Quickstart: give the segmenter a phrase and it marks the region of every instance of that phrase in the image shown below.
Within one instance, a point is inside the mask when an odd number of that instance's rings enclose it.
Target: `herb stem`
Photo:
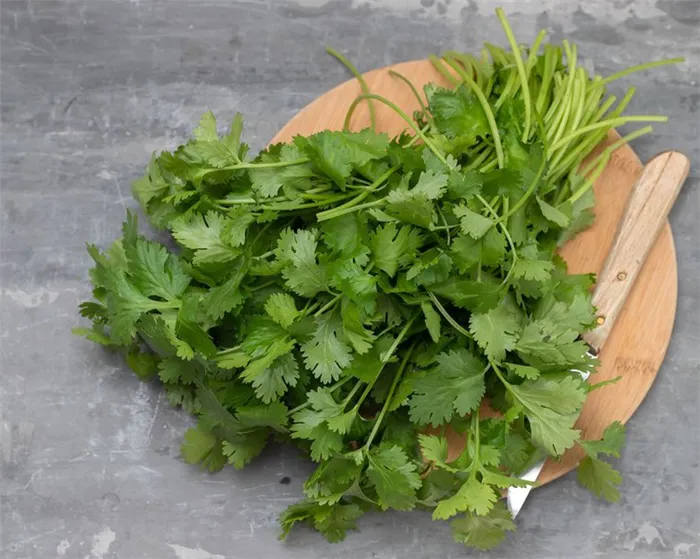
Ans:
[[[461,334],[469,339],[473,339],[471,333],[460,325],[456,321],[446,310],[434,293],[428,290],[427,293],[438,310],[451,326]]]
[[[402,376],[416,344],[416,340],[414,340],[411,346],[405,354],[391,385],[385,401],[365,444],[363,449],[368,450],[377,433],[393,397],[394,392]]]
[[[655,61],[627,68],[603,79],[601,83],[602,85],[606,85],[616,80],[638,71],[644,71],[656,67],[686,62],[684,57]]]
[[[490,127],[496,153],[499,168],[503,168],[505,165],[504,155],[497,124],[495,118],[488,101],[481,90],[468,74],[455,63],[448,59],[447,62],[457,73],[469,87],[477,98],[481,105]]]
[[[501,23],[514,55],[517,70],[520,80],[523,100],[525,107],[525,119],[522,140],[524,143],[529,139],[532,109],[529,89],[528,84],[528,79],[522,58],[522,54],[516,40],[505,14],[502,8],[498,8],[496,11],[497,16]]]
[[[351,62],[342,54],[331,47],[327,47],[326,52],[335,58],[350,71],[357,80],[363,93],[368,94],[371,92],[363,76]],[[373,132],[376,128],[376,116],[374,107],[372,102],[368,101],[369,116],[370,122],[370,127]],[[347,122],[346,124],[345,130],[348,131]]]

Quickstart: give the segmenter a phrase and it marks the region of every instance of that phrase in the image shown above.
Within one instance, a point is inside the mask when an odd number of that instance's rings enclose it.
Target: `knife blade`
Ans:
[[[688,174],[690,165],[688,158],[679,152],[667,151],[655,156],[647,162],[633,188],[627,203],[611,249],[597,280],[592,301],[598,312],[597,327],[581,336],[591,349],[589,355],[597,357],[602,349],[645,261],[666,219]],[[532,489],[533,485],[525,487],[510,487],[507,491],[507,505],[513,519],[519,514]],[[521,479],[533,482],[537,480],[547,460],[542,460],[521,475]],[[580,374],[587,380],[588,373],[573,371]]]

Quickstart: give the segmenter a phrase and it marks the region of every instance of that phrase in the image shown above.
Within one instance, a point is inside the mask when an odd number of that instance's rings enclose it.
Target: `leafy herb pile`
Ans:
[[[241,139],[242,119],[238,114],[226,135],[219,136],[214,115],[206,112],[189,143],[153,158],[144,177],[133,184],[133,194],[154,227],[169,231],[177,246],[174,250],[140,236],[135,215],[127,215],[122,237],[104,252],[90,245],[94,301],[82,303],[80,313],[95,324],[76,331],[93,341],[124,353],[128,363],[142,379],[158,376],[170,400],[198,417],[198,425],[186,432],[181,456],[214,472],[227,464],[242,469],[273,439],[294,444],[319,465],[304,485],[305,499],[282,513],[283,536],[298,522],[307,522],[332,541],[341,540],[367,510],[430,508],[435,520],[451,520],[455,540],[481,549],[495,546],[515,527],[499,495],[510,485],[528,485],[516,476],[544,454],[557,457],[577,444],[588,454],[579,467],[579,481],[600,496],[616,501],[621,477],[601,456],[618,456],[625,430],[618,422],[609,426],[601,441],[582,441],[574,424],[592,386],[575,371],[594,371],[595,365],[579,335],[596,324],[590,296],[592,275],[569,275],[556,247],[592,222],[592,185],[616,146],[649,130],[642,127],[603,152],[582,172],[579,164],[613,127],[632,121],[654,121],[662,118],[620,116],[634,91],[619,101],[605,95],[605,85],[625,72],[603,79],[577,65],[576,45],[541,45],[543,32],[530,48],[519,48],[501,11],[511,52],[487,44],[482,57],[451,52],[432,60],[453,87],[426,86],[421,108],[411,118],[388,100],[365,91],[356,102],[387,103],[403,116],[412,132],[392,139],[370,128],[359,132],[323,132],[270,147],[252,158]],[[466,443],[461,453],[448,453],[447,432],[459,434]]]

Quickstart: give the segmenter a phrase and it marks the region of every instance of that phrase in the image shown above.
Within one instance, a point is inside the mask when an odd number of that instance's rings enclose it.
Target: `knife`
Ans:
[[[582,336],[589,346],[591,356],[597,356],[603,347],[646,259],[669,213],[688,174],[690,164],[686,155],[673,151],[667,151],[654,156],[644,167],[632,190],[616,233],[615,239],[597,281],[592,300],[598,314],[596,327]],[[510,487],[507,492],[507,505],[513,519],[519,514],[533,486],[521,487]],[[546,463],[542,460],[518,477],[534,483]],[[576,370],[585,379],[589,375]]]

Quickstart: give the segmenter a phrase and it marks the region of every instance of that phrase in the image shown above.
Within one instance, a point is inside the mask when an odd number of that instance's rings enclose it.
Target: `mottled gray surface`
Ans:
[[[493,12],[498,3],[469,0],[375,0],[367,3],[303,1],[301,5],[267,1],[2,1],[2,215],[0,360],[2,395],[2,535],[0,555],[5,558],[156,559],[401,558],[410,559],[481,556],[452,543],[447,526],[431,522],[426,513],[370,515],[342,544],[329,545],[317,535],[300,529],[285,543],[277,542],[277,513],[301,496],[301,485],[312,466],[288,449],[272,448],[247,471],[206,475],[178,459],[179,440],[190,419],[167,406],[157,387],[141,384],[120,361],[70,334],[78,302],[88,296],[86,239],[104,245],[116,236],[130,198],[129,183],[142,172],[152,150],[178,145],[190,132],[207,107],[226,121],[239,109],[248,117],[247,139],[259,148],[301,107],[348,76],[322,49],[328,42],[347,53],[364,70],[450,48],[470,49],[485,41],[505,42]],[[518,521],[520,531],[489,558],[658,558],[699,556],[700,345],[699,150],[698,139],[700,3],[696,1],[600,0],[576,3],[547,1],[503,1],[520,40],[530,40],[539,26],[548,27],[555,41],[566,34],[580,43],[580,52],[604,72],[656,58],[683,55],[690,59],[684,65],[626,79],[617,88],[635,83],[639,91],[631,111],[668,114],[670,123],[634,145],[644,159],[667,147],[687,152],[695,165],[671,217],[678,252],[679,294],[677,321],[667,359],[650,394],[629,425],[629,442],[620,463],[625,479],[621,504],[604,505],[578,486],[573,475],[535,491]]]

